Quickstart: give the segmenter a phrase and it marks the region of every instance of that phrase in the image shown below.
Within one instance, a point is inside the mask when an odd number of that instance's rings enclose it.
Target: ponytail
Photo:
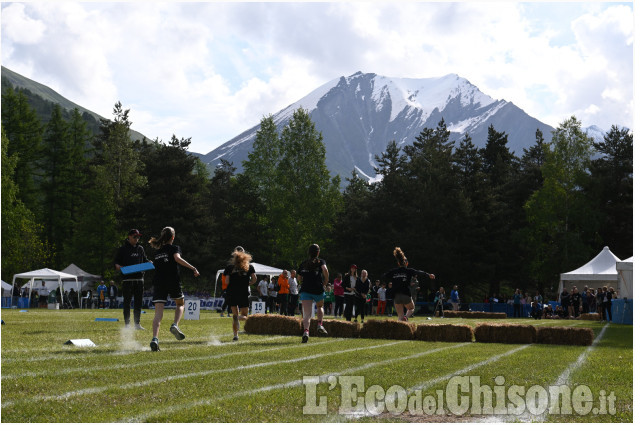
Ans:
[[[393,255],[397,261],[397,263],[401,266],[405,267],[407,265],[408,261],[406,257],[404,252],[402,251],[400,247],[395,247],[393,253]]]
[[[175,233],[174,229],[171,227],[166,227],[162,229],[159,238],[152,237],[149,242],[152,248],[157,249],[161,248],[162,246],[166,244],[174,237]]]
[[[249,265],[252,259],[251,255],[243,251],[235,250],[232,257],[234,268],[245,272],[249,270]]]

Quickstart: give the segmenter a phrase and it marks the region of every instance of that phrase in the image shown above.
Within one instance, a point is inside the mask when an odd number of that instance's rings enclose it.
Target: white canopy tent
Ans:
[[[616,264],[621,260],[610,251],[609,247],[604,247],[602,251],[588,263],[577,269],[570,272],[561,274],[558,292],[558,301],[565,285],[569,288],[574,285],[579,287],[588,286],[598,287],[606,285],[616,287],[618,282],[618,274],[616,268]]]
[[[249,263],[254,267],[256,275],[267,275],[271,277],[275,276],[279,276],[283,271],[282,269],[279,269],[269,266],[253,262]],[[215,295],[218,284],[218,280],[219,276],[223,273],[224,269],[218,269],[215,279]]]
[[[2,291],[2,295],[5,296],[11,296],[12,291],[13,287],[9,283],[2,281],[1,280]]]
[[[60,272],[66,273],[77,276],[78,281],[81,282],[81,290],[85,289],[89,286],[89,282],[94,281],[99,281],[102,277],[98,275],[91,274],[83,270],[73,263],[72,263]]]
[[[624,298],[633,299],[633,256],[623,261],[616,262],[616,269],[618,273],[618,287],[617,289],[619,298]]]
[[[63,280],[74,280],[75,286],[78,292],[78,302],[79,300],[79,284],[77,280],[77,276],[46,268],[37,270],[13,275],[13,283],[15,286],[16,279],[28,279],[29,291],[29,299],[31,298],[31,294],[33,290],[34,281],[37,279],[46,281],[45,284],[48,290],[50,284],[52,288],[59,287],[62,295],[64,291],[64,285]]]

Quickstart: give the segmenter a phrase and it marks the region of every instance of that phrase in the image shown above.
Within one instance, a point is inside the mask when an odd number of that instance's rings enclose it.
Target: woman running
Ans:
[[[325,287],[328,283],[329,275],[325,261],[319,258],[320,247],[316,244],[312,244],[309,248],[308,252],[310,258],[304,261],[299,268],[298,276],[298,280],[301,284],[300,297],[302,308],[304,331],[302,338],[302,343],[307,343],[309,338],[309,329],[312,311],[314,301],[317,307],[318,333],[324,335],[328,334],[322,324],[324,312],[323,307],[325,295]]]
[[[411,297],[410,288],[410,284],[412,276],[417,276],[421,277],[426,276],[431,279],[435,279],[435,275],[421,270],[417,270],[407,267],[408,261],[403,251],[398,246],[392,251],[399,267],[391,270],[383,275],[384,282],[392,282],[394,291],[394,304],[400,321],[408,321],[408,319],[414,312],[414,303]],[[408,310],[404,317],[404,308]]]
[[[234,251],[230,262],[223,273],[229,279],[227,290],[227,301],[231,309],[233,317],[232,326],[234,334],[233,341],[238,341],[238,332],[240,328],[239,320],[246,320],[248,314],[249,300],[249,286],[255,283],[257,279],[253,265],[250,264],[252,256],[244,251],[243,247],[237,246]]]
[[[154,292],[153,301],[155,308],[155,314],[153,322],[153,336],[150,346],[153,351],[160,351],[158,336],[161,321],[163,317],[164,308],[168,295],[175,301],[176,307],[174,321],[170,328],[170,332],[179,340],[185,339],[185,335],[181,331],[178,326],[184,312],[184,296],[181,285],[179,265],[186,267],[192,270],[195,278],[199,276],[198,270],[181,257],[181,250],[179,246],[173,244],[175,237],[175,230],[171,227],[166,227],[162,230],[159,238],[152,238],[148,241],[152,247],[158,250],[155,255],[155,259],[153,263],[156,270],[153,283],[154,287]]]

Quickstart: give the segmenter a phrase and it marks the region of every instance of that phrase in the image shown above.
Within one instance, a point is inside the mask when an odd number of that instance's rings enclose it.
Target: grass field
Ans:
[[[121,310],[30,311],[2,310],[1,353],[1,422],[381,422],[385,421],[462,422],[466,421],[501,422],[535,421],[546,422],[633,422],[633,327],[594,322],[505,319],[504,324],[517,322],[539,326],[586,326],[592,328],[596,336],[594,345],[589,347],[574,346],[455,343],[358,339],[311,338],[308,344],[300,344],[300,337],[265,336],[241,334],[239,342],[232,342],[231,319],[219,317],[217,313],[202,311],[200,321],[183,321],[180,326],[187,338],[178,342],[168,331],[173,313],[166,312],[160,336],[161,352],[149,352],[153,310],[142,316],[143,331],[125,330],[122,322],[96,322],[97,317],[122,318]],[[583,404],[590,414],[551,414],[547,411],[534,414],[528,406],[522,413],[452,414],[448,411],[420,409],[415,402],[451,396],[447,383],[456,376],[480,377],[480,383],[508,395],[512,386],[529,388],[567,385],[572,389],[586,384],[592,392],[593,405]],[[347,410],[346,384],[353,377],[363,377],[364,385]],[[380,388],[377,399],[390,406],[375,415],[365,414],[372,389]],[[402,387],[414,404],[402,412],[390,389],[394,384]],[[68,339],[90,338],[98,347],[84,348],[63,345]],[[601,413],[602,394],[614,396],[615,413]],[[434,319],[443,323],[466,323],[473,326],[483,320],[455,319]],[[326,407],[324,414],[303,414],[304,405]],[[303,384],[303,376],[323,376],[317,387]],[[431,322],[416,317],[415,322]],[[505,398],[503,406],[513,405]]]

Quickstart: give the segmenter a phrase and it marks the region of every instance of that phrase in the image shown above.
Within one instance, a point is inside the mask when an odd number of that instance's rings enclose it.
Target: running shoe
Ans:
[[[175,336],[177,340],[181,340],[185,339],[185,336],[181,331],[176,324],[172,324],[170,328],[170,332]]]
[[[239,338],[236,334],[233,338],[233,341],[238,341]]]
[[[309,334],[308,332],[304,332],[303,336],[302,337],[302,343],[307,343],[309,338]]]
[[[160,351],[158,338],[154,338],[151,340],[150,347],[153,352],[154,351]]]
[[[328,333],[325,328],[321,325],[317,327],[317,330],[318,334],[324,336],[328,335]]]
[[[146,329],[139,324],[135,324],[135,329],[138,330],[144,330]]]

